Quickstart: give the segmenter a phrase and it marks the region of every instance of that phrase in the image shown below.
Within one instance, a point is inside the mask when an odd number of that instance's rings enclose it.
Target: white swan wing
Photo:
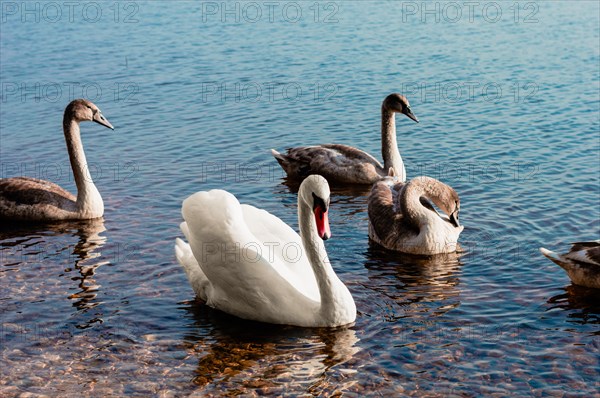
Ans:
[[[293,285],[301,292],[312,300],[321,301],[316,278],[306,255],[300,235],[279,218],[264,210],[248,205],[242,204],[241,206],[245,222],[252,234],[266,251],[261,253],[266,260],[287,279],[293,281]]]
[[[313,316],[319,304],[302,293],[288,267],[279,267],[279,263],[271,263],[263,254],[267,249],[259,238],[254,236],[246,223],[242,208],[236,198],[229,193],[221,190],[195,193],[184,201],[182,213],[188,228],[188,238],[193,255],[210,284],[206,297],[207,304],[239,317],[274,323],[293,323],[299,318]]]

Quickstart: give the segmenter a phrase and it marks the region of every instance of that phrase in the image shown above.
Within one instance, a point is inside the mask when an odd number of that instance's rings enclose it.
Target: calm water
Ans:
[[[2,87],[0,117],[2,177],[26,175],[48,179],[74,190],[61,129],[62,111],[70,99],[85,96],[93,100],[116,127],[114,132],[89,123],[81,126],[87,157],[106,207],[104,220],[24,229],[4,224],[0,233],[0,396],[41,393],[65,396],[179,395],[378,395],[479,396],[483,394],[510,395],[599,396],[600,295],[571,285],[564,271],[540,256],[538,246],[566,250],[570,241],[596,239],[600,236],[600,135],[599,6],[596,1],[481,3],[473,9],[453,3],[428,3],[428,14],[420,2],[281,2],[274,9],[261,3],[215,3],[163,2],[80,3],[71,11],[62,3],[2,3],[0,80]],[[332,264],[355,298],[359,314],[354,325],[332,330],[270,326],[237,320],[198,303],[173,255],[173,243],[179,232],[181,200],[199,190],[225,187],[245,202],[265,208],[296,228],[296,196],[267,150],[300,144],[342,142],[358,146],[379,157],[379,108],[383,97],[394,91],[406,93],[421,124],[398,118],[399,145],[410,177],[427,174],[451,185],[461,194],[464,254],[425,259],[387,253],[368,244],[365,192],[334,191],[330,215],[333,238],[327,244]]]

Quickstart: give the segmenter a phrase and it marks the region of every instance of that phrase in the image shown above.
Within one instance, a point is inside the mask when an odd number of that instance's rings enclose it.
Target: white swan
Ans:
[[[185,200],[182,207],[183,221],[181,228],[189,243],[177,238],[175,248],[176,256],[196,294],[210,306],[241,318],[263,322],[308,327],[329,327],[347,324],[355,320],[356,308],[351,294],[335,273],[329,261],[323,241],[329,238],[328,210],[330,193],[327,181],[321,176],[313,175],[303,180],[298,193],[298,214],[301,237],[275,215],[248,205],[241,205],[233,195],[223,190],[214,190],[196,193]]]
[[[381,112],[382,116],[381,137],[382,153],[384,165],[368,153],[350,146],[338,144],[330,144],[289,148],[286,154],[282,154],[273,149],[270,151],[290,178],[297,179],[302,179],[311,174],[318,174],[323,176],[332,183],[353,184],[372,184],[387,176],[390,168],[393,168],[400,181],[404,182],[406,178],[405,167],[397,145],[395,118],[395,113],[401,113],[418,123],[417,117],[413,114],[408,101],[404,96],[395,93],[387,96],[382,104]]]
[[[587,242],[579,242],[573,243],[569,252],[564,254],[558,254],[544,248],[540,248],[541,253],[546,257],[564,269],[573,283],[574,284],[591,288],[600,289],[600,240]]]
[[[87,164],[80,135],[79,123],[83,121],[93,121],[111,129],[115,129],[102,114],[98,107],[91,102],[83,99],[78,99],[71,102],[65,109],[63,120],[63,128],[71,165],[78,192],[76,197],[59,186],[51,182],[28,177],[20,177],[0,179],[0,219],[40,222],[79,219],[91,219],[101,217],[104,211],[103,201],[89,174],[86,170]]]
[[[459,196],[452,188],[435,179],[428,177],[416,177],[406,184],[399,182],[391,176],[374,184],[368,200],[369,236],[375,242],[388,249],[406,253],[427,255],[456,252],[458,238],[464,227],[459,224],[458,217],[460,206]],[[446,216],[439,214],[429,202],[430,199]]]

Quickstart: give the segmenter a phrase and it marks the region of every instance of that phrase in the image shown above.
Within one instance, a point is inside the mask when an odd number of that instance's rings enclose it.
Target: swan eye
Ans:
[[[329,197],[327,203],[313,192],[312,194],[313,198],[313,211],[317,208],[321,208],[323,212],[326,212],[328,208],[329,202]]]

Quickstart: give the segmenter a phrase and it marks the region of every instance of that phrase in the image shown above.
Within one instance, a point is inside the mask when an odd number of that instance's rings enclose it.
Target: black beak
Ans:
[[[456,227],[460,227],[459,221],[458,218],[458,211],[454,211],[450,216],[449,219],[452,224]]]
[[[96,112],[96,113],[93,117],[93,121],[99,124],[114,130],[114,128],[110,122],[100,113],[102,112]]]
[[[410,109],[407,109],[405,115],[406,113],[406,116],[418,123],[420,123],[419,122],[418,118],[414,115]]]

